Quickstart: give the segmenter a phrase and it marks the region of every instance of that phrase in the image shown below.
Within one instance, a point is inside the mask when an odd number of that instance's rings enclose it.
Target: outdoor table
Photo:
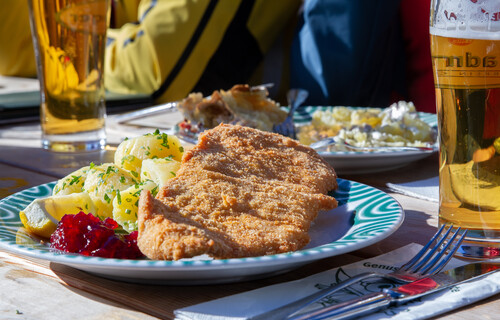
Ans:
[[[435,232],[438,222],[438,203],[391,192],[386,183],[401,183],[438,176],[438,153],[429,157],[392,171],[359,175],[339,176],[343,178],[363,183],[388,193],[400,203],[405,212],[405,219],[399,229],[382,241],[356,251],[316,261],[283,274],[262,279],[228,284],[188,286],[150,285],[121,282],[98,277],[61,264],[20,256],[8,251],[0,250],[0,318],[17,319],[27,318],[34,319],[150,319],[155,318],[174,319],[173,310],[238,293],[301,278],[342,265],[380,255],[411,243],[425,244]],[[97,163],[112,162],[114,150],[119,142],[127,135],[131,136],[153,131],[156,126],[166,130],[183,117],[175,112],[164,116],[140,120],[141,124],[117,125],[108,125],[109,146],[105,151],[81,154],[53,153],[40,149],[40,128],[37,122],[20,123],[0,126],[0,199],[27,188],[54,181],[91,162]],[[500,301],[498,294],[490,298],[439,317],[441,319],[499,319]],[[112,115],[108,120],[112,124]]]

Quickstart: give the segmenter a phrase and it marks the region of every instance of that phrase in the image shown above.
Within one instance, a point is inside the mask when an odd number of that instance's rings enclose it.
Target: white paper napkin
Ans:
[[[35,92],[40,90],[39,81],[35,78],[24,78],[16,77],[0,76],[0,94],[8,94],[20,92]]]
[[[391,183],[387,183],[387,187],[392,191],[417,198],[426,200],[434,202],[439,202],[439,177],[437,176],[431,178],[404,183],[396,184]]]
[[[181,309],[175,311],[176,319],[183,320],[191,319],[202,320],[227,320],[254,319],[258,316],[269,319],[278,319],[273,317],[272,310],[316,292],[320,289],[345,280],[363,272],[372,271],[387,273],[393,271],[420,250],[421,246],[417,244],[411,244],[383,255],[330,270],[298,280],[266,287],[234,295]],[[483,279],[453,287],[420,299],[414,300],[402,306],[391,308],[366,316],[361,319],[423,319],[438,315],[457,308],[486,298],[500,292],[500,271]],[[321,303],[327,305],[351,299],[372,292],[379,292],[382,288],[392,287],[390,283],[371,277],[322,300]],[[462,260],[453,259],[446,268],[451,268],[465,264]],[[318,308],[322,304],[315,304],[310,308]]]

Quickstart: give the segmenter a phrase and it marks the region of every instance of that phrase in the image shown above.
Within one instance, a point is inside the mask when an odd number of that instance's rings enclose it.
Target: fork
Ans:
[[[277,319],[295,319],[293,316],[306,307],[340,290],[356,283],[364,279],[375,277],[383,278],[401,283],[408,283],[440,272],[446,265],[460,246],[467,232],[466,228],[458,240],[457,237],[462,229],[459,227],[450,235],[454,225],[452,225],[446,230],[446,225],[442,225],[436,233],[422,249],[411,259],[403,265],[396,271],[386,274],[375,272],[368,272],[357,275],[348,280],[320,291],[311,295],[260,315],[260,316],[254,319],[265,319],[271,316]]]
[[[308,91],[301,89],[291,89],[287,94],[287,98],[290,109],[286,118],[282,123],[277,124],[273,126],[273,132],[289,137],[296,139],[295,126],[293,122],[293,116],[298,107],[305,101],[308,96]]]

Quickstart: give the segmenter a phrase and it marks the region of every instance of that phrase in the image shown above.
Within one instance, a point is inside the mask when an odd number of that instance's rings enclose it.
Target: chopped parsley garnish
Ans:
[[[122,204],[120,190],[116,190],[116,195],[118,204],[120,205]]]
[[[106,171],[106,175],[107,173],[108,175],[113,172],[118,173],[119,171],[119,169],[118,168],[113,166],[109,166]]]
[[[137,197],[139,196],[142,190],[139,190],[135,192],[132,196]]]
[[[104,196],[104,200],[109,204],[111,200],[111,199],[105,192]]]
[[[72,174],[71,178],[72,176],[72,180],[69,183],[69,185],[74,185],[72,184],[78,183],[81,177],[82,176],[73,176]]]
[[[153,196],[154,197],[157,195],[158,191],[158,186],[155,186],[151,191],[151,193]]]

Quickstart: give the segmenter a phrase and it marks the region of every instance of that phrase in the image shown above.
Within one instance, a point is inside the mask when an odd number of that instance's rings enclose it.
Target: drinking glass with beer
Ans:
[[[500,0],[431,0],[430,23],[431,50],[435,81],[440,143],[440,193],[439,220],[441,224],[451,223],[456,227],[470,228],[466,240],[458,252],[460,256],[472,259],[494,258],[500,256]]]
[[[106,143],[105,126],[106,113],[103,74],[104,51],[106,43],[106,34],[110,11],[110,0],[28,0],[30,11],[30,17],[41,92],[41,107],[40,111],[42,132],[42,147],[49,150],[64,152],[80,152],[104,149]]]

